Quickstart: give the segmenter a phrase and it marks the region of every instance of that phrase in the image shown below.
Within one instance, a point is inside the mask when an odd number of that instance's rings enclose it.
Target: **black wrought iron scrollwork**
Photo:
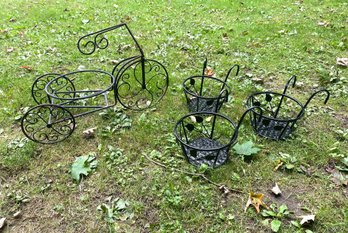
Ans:
[[[129,61],[119,69],[119,71],[116,77],[117,81],[116,80],[115,90],[117,93],[117,97],[119,101],[124,107],[129,108],[135,110],[142,110],[148,108],[152,106],[160,100],[165,94],[167,90],[168,86],[168,74],[166,70],[162,64],[157,61],[150,59],[139,58],[139,59]]]
[[[38,104],[50,103],[50,99],[45,90],[46,85],[51,81],[57,77],[61,75],[60,74],[54,73],[51,73],[40,76],[34,82],[32,86],[32,96],[35,102]],[[75,87],[73,82],[69,79],[65,77],[63,77],[53,84],[52,83],[52,88],[53,88],[58,91],[63,91],[67,92],[65,95],[65,97],[75,98],[74,90],[75,92]]]
[[[88,34],[80,38],[77,43],[78,50],[83,54],[85,55],[89,55],[93,54],[96,50],[97,49],[106,49],[109,45],[109,41],[105,33],[115,30],[122,27],[125,27],[128,32],[135,43],[142,57],[143,56],[144,56],[143,52],[139,44],[135,38],[133,34],[127,25],[127,24],[123,23],[122,24],[116,25],[99,31]]]
[[[32,87],[32,96],[37,104],[39,105],[31,109],[23,116],[21,124],[23,133],[31,140],[37,142],[47,144],[55,143],[63,140],[70,136],[74,130],[75,126],[75,118],[115,106],[118,99],[124,107],[136,110],[142,110],[151,107],[161,99],[166,93],[168,86],[168,74],[164,66],[157,61],[150,59],[145,59],[144,54],[142,50],[127,24],[122,23],[118,25],[85,35],[78,40],[77,46],[79,51],[83,54],[88,55],[93,53],[98,49],[102,50],[108,48],[110,43],[107,36],[107,32],[123,27],[127,30],[139,51],[140,55],[129,57],[119,62],[113,69],[112,74],[101,70],[81,70],[67,73],[63,75],[54,73],[42,75],[35,80]],[[109,100],[111,91],[114,91],[113,96],[115,101]],[[93,80],[81,81],[80,77],[84,77]],[[91,88],[85,87],[89,84]]]
[[[75,120],[73,116],[67,109],[57,105],[43,104],[44,105],[39,105],[29,110],[23,117],[21,126],[24,133],[27,137],[33,141],[45,144],[50,144],[59,142],[70,136],[73,132],[75,128]]]

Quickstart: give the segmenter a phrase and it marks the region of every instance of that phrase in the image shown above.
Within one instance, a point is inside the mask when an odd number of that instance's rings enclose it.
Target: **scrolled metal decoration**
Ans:
[[[128,62],[120,69],[116,76],[117,80],[116,84],[116,88],[118,100],[124,107],[134,110],[141,110],[152,107],[155,104],[160,101],[165,94],[167,90],[169,81],[167,72],[163,65],[157,61],[150,59],[139,58]]]
[[[58,105],[47,104],[43,104],[32,108],[23,116],[21,124],[22,130],[25,135],[30,139],[35,142],[46,144],[50,144],[59,142],[65,139],[70,136],[73,132],[75,128],[75,121],[74,117],[67,109],[62,107]]]
[[[80,38],[77,43],[78,50],[83,54],[88,55],[92,54],[98,49],[102,50],[108,48],[109,42],[106,33],[110,32],[121,27],[125,27],[135,44],[140,54],[138,55],[124,59],[112,68],[112,73],[100,70],[86,70],[76,71],[64,74],[51,73],[40,76],[34,82],[32,86],[32,96],[34,100],[38,105],[30,109],[22,116],[21,126],[23,133],[31,140],[39,143],[48,144],[56,143],[62,141],[71,135],[75,128],[75,119],[82,116],[115,106],[118,101],[125,107],[136,110],[142,110],[151,107],[161,99],[167,91],[168,85],[168,74],[164,66],[157,61],[150,59],[146,59],[140,46],[127,25],[123,23],[121,24],[88,34]],[[92,89],[80,87],[76,82],[83,77],[94,78],[95,83],[99,85],[101,80],[105,86]],[[109,100],[109,92],[114,92],[113,96],[113,100]],[[99,97],[102,101],[102,103],[93,102]],[[94,83],[91,79],[89,83]]]
[[[37,77],[32,86],[32,90],[31,90],[34,101],[38,104],[50,103],[50,99],[45,90],[46,85],[52,80],[59,76],[60,76],[60,74],[54,73],[50,73]],[[75,95],[74,90],[75,92],[75,87],[72,81],[67,78],[63,78],[56,82],[50,87],[53,89],[59,91],[63,91],[63,90],[67,92],[66,97],[74,98]]]

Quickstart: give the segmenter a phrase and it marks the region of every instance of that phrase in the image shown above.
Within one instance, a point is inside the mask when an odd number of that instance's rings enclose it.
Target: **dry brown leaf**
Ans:
[[[337,58],[336,60],[336,64],[342,66],[347,67],[348,65],[348,58]]]
[[[95,128],[90,128],[84,131],[83,132],[83,137],[86,138],[94,138],[95,136],[95,132],[97,128],[98,127],[93,127]]]
[[[213,68],[209,67],[206,67],[205,72],[205,76],[207,76],[211,77],[215,74]]]
[[[34,69],[32,67],[28,66],[21,66],[19,67],[28,71],[32,71]]]
[[[252,81],[257,84],[263,84],[264,80],[262,78],[254,77],[250,79],[252,80]]]
[[[6,222],[6,218],[0,218],[0,230],[4,227]]]
[[[258,214],[260,211],[260,206],[265,207],[263,208],[268,208],[266,204],[262,201],[264,194],[260,193],[256,193],[250,192],[249,194],[249,198],[246,204],[245,209],[244,211],[246,212],[249,206],[252,205],[254,206]]]
[[[307,215],[303,216],[299,216],[301,219],[302,217],[302,219],[300,223],[302,225],[307,225],[313,222],[314,222],[315,218],[315,215]]]
[[[280,195],[281,193],[281,191],[277,183],[275,183],[275,186],[270,190],[276,195]]]

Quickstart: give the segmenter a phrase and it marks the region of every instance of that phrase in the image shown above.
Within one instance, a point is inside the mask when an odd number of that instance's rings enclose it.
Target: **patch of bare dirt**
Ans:
[[[335,118],[340,121],[342,126],[344,127],[348,127],[348,114],[342,113],[338,112],[340,113],[335,113]]]

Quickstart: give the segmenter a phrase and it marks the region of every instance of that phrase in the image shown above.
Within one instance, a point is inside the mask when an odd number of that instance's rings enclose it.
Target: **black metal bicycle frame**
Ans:
[[[109,43],[107,39],[108,38],[102,37],[98,42],[98,36],[99,36],[107,32],[117,29],[121,27],[125,27],[136,45],[140,53],[140,56],[136,56],[129,58],[127,58],[122,61],[118,64],[116,65],[113,71],[114,72],[116,67],[120,64],[128,60],[130,60],[129,62],[136,58],[140,57],[141,58],[142,70],[142,88],[146,90],[145,69],[145,58],[144,53],[138,42],[130,29],[126,23],[122,23],[117,25],[116,25],[99,31],[88,34],[80,38],[77,43],[77,46],[79,50],[82,54],[89,55],[93,54],[96,49],[96,48],[101,49],[105,49],[108,47]],[[90,36],[94,37],[94,41],[89,41],[83,46],[86,47],[89,45],[93,45],[93,50],[89,52],[84,52],[81,48],[81,40],[82,42],[85,38],[92,37]],[[104,41],[106,42],[106,46],[100,46]]]

